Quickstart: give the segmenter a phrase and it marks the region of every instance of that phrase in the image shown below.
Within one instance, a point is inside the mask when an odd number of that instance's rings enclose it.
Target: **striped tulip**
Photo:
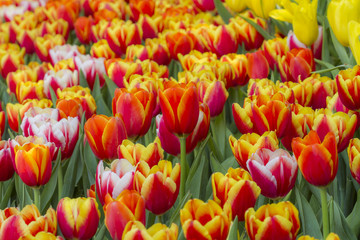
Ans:
[[[90,52],[90,55],[96,58],[100,58],[111,59],[116,57],[116,55],[112,49],[110,48],[109,44],[106,39],[101,39],[92,45]]]
[[[55,72],[51,70],[46,73],[44,77],[44,92],[48,98],[51,98],[51,94],[50,89],[51,87],[56,94],[57,90],[58,89],[62,89],[61,90],[67,87],[71,87],[75,86],[79,84],[78,72],[76,71],[72,72],[71,70],[65,69],[57,72]]]
[[[166,225],[159,223],[152,225],[148,230],[141,222],[137,221],[129,221],[129,222],[125,227],[123,234],[123,239],[132,240],[155,240],[159,239],[176,240],[178,237],[178,228],[176,224],[172,223],[169,229]]]
[[[54,65],[60,61],[63,60],[70,59],[78,55],[81,55],[82,53],[85,49],[82,49],[81,47],[74,45],[64,44],[66,45],[56,46],[49,50],[49,55],[51,59],[51,63]]]
[[[253,53],[248,53],[247,56],[248,61],[247,68],[248,74],[250,78],[255,79],[259,79],[266,78],[269,74],[269,64],[265,56],[264,51],[260,50],[257,51]]]
[[[99,83],[101,88],[105,84],[105,80],[104,75],[106,74],[104,62],[104,58],[98,58],[92,57],[89,55],[78,55],[73,58],[74,60],[75,67],[80,75],[80,71],[82,71],[88,84],[90,89],[93,89],[95,81],[97,75],[99,78]]]
[[[44,82],[45,81],[41,80],[37,82],[19,82],[16,87],[16,97],[19,103],[23,104],[27,99],[35,99],[40,100],[45,98],[44,89]]]
[[[200,102],[205,103],[207,104],[210,110],[210,117],[214,117],[220,114],[222,111],[229,94],[225,87],[224,83],[220,81],[209,82],[205,81],[200,81],[197,86],[199,94],[199,98]]]
[[[336,139],[334,133],[330,132],[325,135],[323,142],[322,143],[318,135],[315,131],[310,131],[310,133],[302,139],[298,137],[292,140],[292,149],[298,163],[298,165],[305,179],[311,184],[317,186],[326,186],[331,183],[334,179],[336,175],[338,168],[338,155]]]
[[[108,117],[104,115],[94,115],[87,120],[84,126],[84,131],[88,142],[94,154],[100,159],[115,159],[117,156],[117,152],[116,150],[118,146],[127,136],[126,129],[124,123],[122,119],[118,117]]]
[[[336,82],[338,90],[338,93],[341,100],[344,105],[351,110],[359,110],[360,108],[360,99],[359,95],[360,89],[360,65],[358,65],[350,69],[348,69],[340,71],[338,75],[336,77]]]
[[[60,229],[62,233],[66,239],[90,239],[95,235],[99,223],[100,213],[98,209],[98,204],[94,198],[79,198],[71,199],[67,197],[60,200],[57,207],[57,218]]]
[[[290,202],[282,202],[275,204],[269,204],[261,206],[256,212],[253,208],[249,209],[245,214],[245,225],[248,235],[251,240],[257,240],[268,239],[270,235],[273,239],[286,239],[295,240],[300,227],[299,213],[295,206]]]
[[[350,140],[350,143],[347,149],[347,154],[348,152],[350,170],[352,175],[356,181],[360,183],[360,139],[356,138],[354,138]]]

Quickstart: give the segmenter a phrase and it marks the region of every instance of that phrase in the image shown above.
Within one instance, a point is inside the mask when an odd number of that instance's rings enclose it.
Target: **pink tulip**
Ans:
[[[3,140],[4,141],[0,141],[0,181],[4,181],[8,180],[12,177],[14,173],[14,168],[11,159],[10,150],[9,145],[7,141]]]
[[[104,204],[106,195],[109,194],[112,198],[116,199],[121,192],[127,189],[132,190],[133,188],[133,183],[135,171],[135,167],[126,159],[116,159],[111,164],[111,169],[107,168],[104,168],[103,160],[99,162],[96,173],[96,191],[100,201],[103,206]]]
[[[266,197],[273,198],[284,197],[294,186],[296,179],[298,166],[295,158],[291,156],[288,152],[282,149],[278,149],[274,151],[268,150],[270,149],[260,148],[253,154],[247,162],[247,167],[253,179],[258,185],[261,189],[261,193]]]
[[[56,46],[49,50],[49,54],[52,64],[55,65],[58,61],[69,59],[81,54],[79,51],[78,46],[74,45],[64,44],[66,45]]]

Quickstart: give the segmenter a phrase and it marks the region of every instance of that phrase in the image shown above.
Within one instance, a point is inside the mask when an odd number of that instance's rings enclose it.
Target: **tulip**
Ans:
[[[119,117],[108,117],[104,115],[94,115],[87,120],[84,126],[84,130],[86,137],[93,152],[99,159],[115,159],[117,155],[116,149],[121,142],[127,137],[126,130],[123,120]]]
[[[290,202],[282,202],[275,204],[269,204],[261,206],[256,212],[252,207],[245,214],[245,225],[247,233],[251,240],[260,239],[266,239],[270,236],[276,239],[288,239],[295,240],[300,227],[299,213],[295,206]]]
[[[314,123],[312,129],[316,131],[319,136],[320,140],[323,140],[325,136],[328,132],[333,132],[337,141],[337,148],[339,153],[343,151],[349,144],[350,139],[353,138],[356,129],[357,121],[357,117],[354,113],[351,117],[347,114],[343,112],[339,112],[333,113],[327,109],[322,110],[316,110],[314,118]]]
[[[330,233],[326,238],[326,240],[340,240],[340,239],[338,235],[334,233]],[[300,240],[319,240],[317,239],[316,239],[313,237],[306,235],[305,236],[301,236],[297,239]]]
[[[302,139],[300,138],[296,138],[292,140],[292,148],[300,169],[305,179],[311,184],[317,186],[326,186],[332,182],[336,175],[338,168],[338,154],[335,137],[334,133],[330,132],[325,136],[322,143],[318,135],[315,131],[310,131],[310,133]]]
[[[125,87],[125,83],[124,79],[128,79],[130,75],[137,74],[143,74],[142,68],[140,63],[136,63],[123,60],[114,59],[109,61],[105,64],[107,72],[109,78],[113,80],[116,85],[120,88],[124,88]]]
[[[231,81],[226,81],[226,89],[229,89],[230,87],[243,86],[247,84],[249,80],[249,77],[247,73],[247,63],[248,61],[245,55],[239,54],[229,54],[222,56],[220,60],[222,62],[228,62],[235,73],[234,79],[231,79]]]
[[[93,23],[92,18],[90,17],[79,17],[74,24],[75,32],[77,37],[82,44],[89,44],[90,40],[90,37],[91,27]]]
[[[44,77],[44,92],[48,98],[51,98],[51,94],[50,89],[51,87],[56,94],[58,88],[63,89],[67,87],[71,87],[75,86],[79,84],[78,72],[76,71],[73,72],[67,69],[65,69],[57,72],[55,72],[51,70],[46,73]]]
[[[236,34],[235,30],[229,26],[223,25],[222,25],[213,30],[209,30],[208,33],[208,38],[209,36],[208,42],[210,49],[214,52],[219,56],[222,56],[230,53],[234,53],[237,51],[238,45]]]
[[[98,205],[95,199],[91,198],[81,198],[71,199],[67,197],[60,200],[57,207],[57,217],[60,229],[65,238],[70,239],[76,238],[77,239],[91,239],[96,233],[100,217],[100,213],[98,209]]]
[[[359,22],[351,21],[348,26],[349,30],[349,41],[351,50],[358,65],[360,65],[360,53],[359,55],[360,47],[360,39],[359,41],[360,35],[360,19],[359,17]],[[358,5],[360,9],[360,4],[358,4]],[[359,12],[360,14],[360,11]]]
[[[336,77],[336,82],[338,90],[338,93],[342,103],[348,108],[351,110],[356,110],[360,109],[360,96],[359,98],[358,93],[360,90],[360,66],[358,65],[350,69],[348,69],[340,71],[338,75]]]
[[[171,161],[161,160],[159,163],[151,168],[149,166],[146,162],[142,161],[138,164],[135,174],[134,181],[134,186],[137,191],[141,194],[145,201],[145,208],[157,215],[165,213],[168,210],[173,206],[177,198],[179,193],[180,181],[180,165],[178,162],[173,168]]]
[[[255,133],[243,134],[238,140],[232,136],[229,137],[229,143],[236,160],[241,167],[247,170],[247,166],[246,162],[257,149],[261,148],[265,148],[269,149],[273,151],[279,148],[278,145],[278,139],[274,131],[269,131],[271,132],[266,132],[261,136]]]
[[[123,88],[119,88],[115,90],[115,95],[112,101],[112,111],[115,116],[120,116],[123,120],[126,128],[127,136],[131,139],[135,139],[146,134],[150,127],[153,112],[155,108],[156,100],[151,92],[140,88],[138,89],[134,89],[130,92]]]
[[[329,22],[331,28],[338,41],[344,46],[348,46],[351,41],[352,31],[348,26],[351,21],[360,22],[360,5],[358,1],[354,0],[334,0],[329,2],[327,10],[327,18]]]
[[[90,93],[90,89],[88,88],[84,88],[80,86],[75,86],[70,88],[66,88],[62,90],[58,89],[57,94],[58,99],[74,99],[78,98],[81,102],[81,104],[82,108],[85,113],[86,120],[87,119],[89,119],[95,112],[96,114],[96,105],[95,100],[91,94]]]
[[[56,108],[59,110],[61,118],[69,118],[67,117],[78,118],[80,121],[83,114],[83,109],[81,105],[81,101],[79,98],[76,98],[72,99],[57,99],[56,104]]]
[[[57,236],[54,234],[47,232],[42,231],[37,233],[36,236],[29,235],[23,236],[20,237],[19,240],[64,240],[61,236]]]
[[[264,52],[260,50],[257,51],[253,53],[248,53],[247,56],[248,61],[247,68],[248,73],[249,77],[255,79],[259,78],[259,79],[263,78],[267,78],[267,77],[269,73],[269,64],[265,57]]]
[[[14,150],[15,154],[15,165],[16,171],[24,183],[29,186],[36,186],[45,185],[49,180],[51,176],[51,169],[52,171],[51,161],[50,148],[44,145],[40,145],[29,143],[22,146],[15,146]]]
[[[138,24],[141,28],[143,32],[143,40],[150,38],[157,38],[158,34],[162,31],[164,27],[163,24],[163,18],[160,16],[156,16],[150,17],[146,15],[140,15],[138,22]]]
[[[116,55],[110,47],[106,39],[102,39],[93,44],[90,51],[90,55],[97,58],[101,58],[110,59],[115,58]]]
[[[135,171],[135,167],[126,159],[115,159],[111,164],[111,169],[107,168],[108,167],[104,168],[103,160],[99,162],[96,172],[96,192],[101,204],[104,205],[106,196],[108,193],[112,198],[116,199],[122,191],[127,189],[132,190],[133,188],[133,184]]]
[[[260,148],[253,154],[247,162],[247,166],[254,181],[260,186],[262,195],[271,198],[276,198],[283,197],[288,194],[290,190],[294,187],[297,175],[297,163],[295,158],[290,155],[287,151],[280,149],[274,151],[264,148]]]
[[[85,49],[82,48],[78,46],[66,44],[61,46],[56,46],[53,48],[49,50],[49,54],[51,61],[52,64],[54,65],[60,61],[63,60],[70,59],[74,57],[82,54],[82,53]]]
[[[232,215],[233,219],[237,216],[239,221],[244,221],[244,215],[247,209],[254,206],[258,197],[260,193],[260,189],[252,179],[249,173],[245,170],[241,168],[234,169],[230,167],[225,176],[221,173],[217,172],[213,174],[211,179],[212,183],[213,195],[214,200],[223,207],[226,202],[230,203],[232,210]]]
[[[66,42],[68,40],[69,32],[69,25],[65,20],[61,19],[58,19],[51,22],[49,21],[42,22],[40,26],[38,26],[42,29],[40,30],[41,34],[42,38],[43,37],[47,34],[54,35],[59,35],[63,37]]]
[[[178,237],[178,228],[176,224],[172,223],[169,229],[166,225],[159,223],[152,225],[148,230],[141,222],[137,221],[129,221],[129,222],[125,227],[123,234],[123,239],[127,239],[131,240],[136,239],[142,240],[153,239],[161,239],[176,240]]]
[[[60,114],[59,110],[55,109],[41,109],[37,107],[28,110],[25,114],[23,121],[21,125],[21,129],[26,137],[33,135],[43,137],[46,141],[50,142],[54,142],[57,148],[61,148],[61,155],[62,159],[66,159],[70,157],[73,152],[79,136],[79,127],[80,123],[78,118],[69,117],[60,119]]]
[[[64,59],[60,61],[59,61],[50,69],[54,71],[55,72],[57,72],[61,70],[71,70],[69,71],[73,72],[75,71],[75,67],[74,62],[72,58],[68,58],[70,59]]]
[[[184,88],[180,87],[175,87],[169,88],[164,91],[159,90],[159,94],[160,104],[163,115],[164,121],[166,126],[169,131],[175,134],[182,135],[190,134],[195,128],[197,123],[197,117],[199,114],[199,104],[198,95],[195,86],[191,86]]]
[[[185,55],[189,53],[190,51],[194,49],[195,45],[195,44],[193,40],[186,32],[182,31],[171,31],[173,32],[168,32],[165,36],[166,41],[170,54],[173,59],[177,59],[179,54]]]
[[[136,59],[139,59],[141,61],[152,58],[151,57],[151,50],[149,47],[141,45],[131,45],[126,49],[125,58],[126,60],[131,61],[136,61]]]
[[[28,82],[26,81],[36,82],[38,81],[38,77],[35,71],[29,68],[25,69],[18,69],[17,71],[9,73],[6,78],[6,82],[8,87],[8,91],[11,93],[17,94],[16,93],[16,88],[19,82]]]
[[[226,240],[229,230],[231,221],[231,209],[228,203],[224,205],[224,208],[221,208],[219,204],[212,200],[210,200],[206,203],[199,199],[193,199],[188,201],[180,211],[180,219],[184,234],[186,239],[213,239]]]
[[[266,1],[264,2],[260,0],[251,0],[247,2],[247,6],[258,16],[265,19],[269,18],[269,13],[276,8],[276,1],[274,0]]]
[[[135,22],[138,21],[140,14],[151,16],[154,14],[155,8],[155,1],[151,0],[144,1],[138,0],[130,0],[129,2],[130,12],[130,16],[131,20]]]
[[[167,65],[171,62],[170,53],[165,40],[163,39],[155,38],[153,39],[146,39],[145,44],[145,46],[148,46],[151,50],[152,56],[152,60],[156,62],[161,65]]]
[[[113,201],[107,204],[105,210],[105,222],[106,226],[109,231],[111,236],[114,240],[118,240],[122,239],[123,232],[127,223],[130,221],[139,221],[143,224],[145,224],[146,217],[145,208],[145,202],[143,197],[139,193],[135,191],[125,190],[117,197],[116,201]]]
[[[203,141],[207,136],[209,130],[210,124],[210,113],[209,109],[206,104],[200,104],[200,108],[198,120],[195,128],[191,134],[186,137],[186,153],[192,152],[199,142]],[[159,138],[163,149],[168,153],[176,156],[180,154],[180,141],[178,137],[172,133],[167,129],[165,121],[162,115],[158,115],[156,119],[157,129],[157,135]]]
[[[2,107],[0,105],[0,141],[2,138],[2,136],[4,132],[5,128],[5,113],[6,112],[2,111]]]
[[[40,100],[45,98],[44,91],[44,81],[41,80],[37,82],[21,82],[17,84],[16,89],[16,97],[19,103],[23,104],[27,99],[35,99]]]
[[[311,72],[313,71],[315,67],[314,58],[311,50],[306,48],[295,48],[290,51],[285,54],[287,55],[280,58],[278,58],[278,65],[281,76],[283,82],[287,81],[298,82],[310,76]]]
[[[35,48],[36,53],[41,61],[46,62],[50,62],[51,60],[49,53],[49,50],[58,45],[63,45],[65,44],[65,40],[63,36],[58,34],[57,35],[53,35],[47,34],[43,37],[37,37],[34,42]]]
[[[315,59],[321,59],[322,52],[323,36],[323,30],[322,26],[319,26],[318,29],[319,34],[318,35],[317,40],[311,45],[311,49]],[[307,48],[307,46],[298,40],[295,34],[290,30],[287,37],[286,41],[289,48],[291,50],[294,48]]]
[[[0,62],[1,74],[3,78],[7,77],[8,73],[13,72],[17,70],[20,64],[24,64],[24,61],[25,49],[21,48],[16,44],[12,44],[8,43],[10,44],[1,44],[0,47]]]
[[[264,54],[268,62],[271,69],[274,70],[276,66],[278,70],[279,69],[277,61],[278,57],[282,58],[289,50],[290,49],[288,48],[293,49],[287,45],[285,41],[289,41],[289,35],[287,39],[283,38],[277,38],[268,40],[263,42],[262,48],[264,52]],[[307,46],[303,47],[306,48],[306,47]]]
[[[284,21],[292,23],[295,34],[299,40],[301,42],[307,46],[311,46],[316,40],[318,36],[317,11],[318,1],[316,0],[311,1],[305,0],[298,0],[295,2],[291,2],[290,0],[287,0],[280,3],[285,8],[271,11],[270,14],[271,17],[277,20]]]
[[[93,89],[96,77],[96,74],[99,78],[99,83],[101,88],[105,83],[104,73],[105,74],[106,74],[104,62],[104,58],[96,58],[92,57],[89,55],[79,55],[74,57],[74,61],[75,67],[79,73],[82,71],[88,84],[91,90],[92,89]]]
[[[231,10],[238,13],[242,12],[247,6],[247,5],[246,1],[242,0],[225,0],[226,5],[231,9],[229,10]]]
[[[36,236],[40,233],[40,235],[45,234],[41,232],[44,232],[51,234],[56,234],[57,230],[57,222],[55,209],[49,208],[44,216],[40,215],[38,208],[34,205],[27,205],[20,211],[15,208],[11,207],[0,211],[1,226],[0,231],[0,239],[13,240],[17,240],[21,237],[27,237]]]
[[[210,83],[205,81],[202,81],[198,83],[198,87],[200,102],[206,103],[208,106],[210,110],[210,116],[213,117],[219,115],[222,111],[228,96],[229,95],[226,89],[225,90],[225,85],[220,81],[218,81]]]
[[[359,156],[360,148],[360,141],[358,138],[354,138],[350,140],[350,143],[347,149],[347,154],[348,152],[350,170],[352,175],[357,182],[360,182],[360,154]]]
[[[313,109],[326,108],[326,99],[328,96],[331,97],[337,92],[337,89],[336,82],[332,79],[323,75],[321,78],[319,74],[314,74],[311,76],[304,80],[304,82],[310,82],[312,85],[313,91],[312,96],[311,105]]]
[[[118,158],[124,158],[128,160],[132,165],[136,166],[140,161],[144,161],[147,162],[150,168],[158,164],[158,162],[164,158],[163,151],[164,151],[161,147],[161,145],[158,138],[157,137],[154,142],[145,147],[145,146],[139,143],[134,144],[134,143],[129,140],[125,139],[117,148]]]
[[[14,169],[11,158],[9,144],[7,141],[3,140],[1,141],[0,142],[0,162],[1,170],[0,177],[0,181],[6,181],[10,179],[11,179],[14,174]]]

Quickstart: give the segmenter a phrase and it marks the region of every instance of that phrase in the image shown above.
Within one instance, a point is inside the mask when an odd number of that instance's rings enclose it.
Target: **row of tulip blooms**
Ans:
[[[0,3],[0,14],[5,21],[0,26],[0,41],[1,99],[6,105],[6,113],[0,109],[0,134],[7,139],[0,142],[0,211],[0,239],[96,239],[178,239],[233,239],[246,232],[250,239],[296,239],[300,232],[300,239],[356,239],[360,232],[360,219],[356,213],[360,204],[355,195],[360,179],[360,140],[356,138],[360,105],[358,94],[360,65],[339,72],[338,69],[359,62],[357,35],[358,13],[357,2],[349,0],[333,1],[328,5],[328,24],[319,27],[316,20],[318,1],[299,0],[295,3],[271,1],[261,4],[254,0],[245,3],[228,0],[224,5],[219,1],[167,1],[115,0],[7,1]],[[339,34],[334,18],[335,12],[348,10],[349,32]],[[292,21],[294,32],[287,32],[289,26],[271,22],[286,30],[273,38],[266,30],[273,28],[268,16],[278,20]],[[334,66],[328,51],[322,51],[331,45],[325,37],[331,33],[336,58],[349,65]],[[227,11],[240,12],[247,8],[251,9],[234,17]],[[345,47],[350,45],[354,59],[349,56]],[[309,14],[298,20],[300,9]],[[317,216],[322,216],[322,234]],[[215,2],[219,15],[206,11],[215,11]],[[315,71],[316,64],[325,70]],[[322,215],[316,213],[321,205]],[[79,47],[73,43],[87,44]],[[347,148],[348,155],[341,153]],[[297,174],[299,166],[302,176]],[[276,5],[285,9],[275,9]]]

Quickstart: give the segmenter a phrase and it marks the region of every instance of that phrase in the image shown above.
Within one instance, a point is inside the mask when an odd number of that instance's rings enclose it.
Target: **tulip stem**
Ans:
[[[184,198],[185,194],[186,175],[186,137],[182,136],[183,137],[179,137],[180,142],[181,160],[180,159],[181,171],[180,188],[180,201]]]
[[[38,187],[33,187],[34,199],[34,203],[39,210],[40,211],[41,211],[40,204],[40,188]]]
[[[323,236],[325,240],[328,235],[329,233],[329,221],[328,216],[327,199],[327,193],[326,188],[320,188],[321,200],[322,209],[323,227]]]
[[[62,197],[63,183],[63,173],[61,163],[61,161],[58,167],[59,168],[58,171],[58,196],[59,202]]]

